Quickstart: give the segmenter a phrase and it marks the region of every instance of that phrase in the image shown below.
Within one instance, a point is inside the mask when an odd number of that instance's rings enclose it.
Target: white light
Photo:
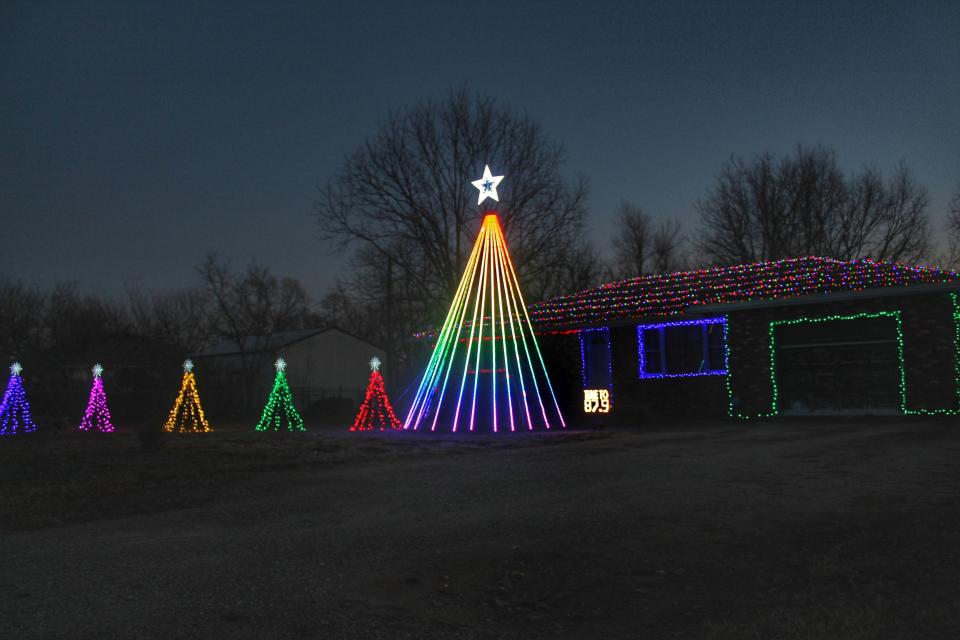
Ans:
[[[479,206],[487,197],[491,198],[495,201],[499,201],[497,187],[502,180],[504,176],[493,176],[488,165],[485,165],[484,173],[482,178],[472,182],[472,185],[479,190],[478,203]]]
[[[190,359],[186,359],[183,364],[183,368],[185,373],[188,373],[192,371],[194,367],[194,363]]]
[[[22,369],[22,365],[18,362],[14,362],[10,367],[11,374],[16,376],[21,374]]]
[[[96,378],[101,377],[103,370],[102,364],[96,363],[92,369],[93,376]]]
[[[370,367],[372,371],[379,371],[381,364],[381,360],[377,356],[373,356],[369,362]]]
[[[275,367],[278,372],[280,372],[284,371],[286,367],[286,363],[284,359],[282,358],[278,358],[275,363]]]

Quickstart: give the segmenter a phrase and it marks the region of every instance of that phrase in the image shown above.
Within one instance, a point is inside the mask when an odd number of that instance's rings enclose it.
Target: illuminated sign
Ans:
[[[609,413],[611,408],[610,399],[610,393],[608,389],[583,389],[584,397],[584,413]]]

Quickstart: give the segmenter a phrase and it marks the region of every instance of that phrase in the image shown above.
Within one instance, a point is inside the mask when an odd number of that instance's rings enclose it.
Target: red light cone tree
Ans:
[[[102,377],[103,367],[98,363],[92,368],[93,380],[87,407],[79,427],[79,431],[88,431],[111,432],[115,431],[107,404]]]
[[[192,361],[188,359],[183,364],[184,373],[180,390],[173,407],[163,428],[168,432],[208,432],[212,431],[206,418],[199,399],[195,377],[193,371],[194,365]]]
[[[386,392],[383,378],[379,371],[380,363],[379,358],[375,357],[370,360],[371,373],[366,391],[365,398],[350,430],[355,431],[402,429],[402,424],[394,412]]]
[[[11,374],[3,397],[0,401],[0,435],[10,435],[18,433],[29,433],[36,431],[36,426],[33,421],[29,403],[22,381],[21,375],[22,367],[19,362],[14,362],[10,368]]]
[[[543,360],[497,215],[489,211],[485,216],[462,278],[403,426],[407,430],[492,431],[526,431],[566,427]],[[485,166],[484,177],[472,183],[480,190],[479,205],[487,197],[498,200],[496,188],[503,176],[493,176]]]

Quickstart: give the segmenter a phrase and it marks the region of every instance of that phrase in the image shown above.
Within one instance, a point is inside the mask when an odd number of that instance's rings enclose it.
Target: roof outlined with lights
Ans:
[[[697,306],[720,305],[759,301],[774,301],[835,292],[857,292],[875,289],[925,284],[960,283],[960,274],[934,267],[914,266],[863,259],[847,261],[818,257],[805,257],[638,277],[613,282],[591,289],[529,305],[531,320],[538,329],[584,327],[626,322],[643,318],[676,316],[697,311]]]

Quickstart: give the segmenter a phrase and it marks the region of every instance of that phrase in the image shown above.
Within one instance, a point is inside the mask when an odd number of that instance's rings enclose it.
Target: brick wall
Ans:
[[[904,364],[907,392],[907,406],[911,409],[956,409],[954,365],[954,329],[951,300],[946,293],[930,294],[843,301],[812,305],[789,305],[729,312],[728,343],[730,351],[730,371],[735,410],[747,416],[770,412],[772,393],[769,354],[769,323],[778,320],[900,310],[904,337]]]
[[[900,310],[904,339],[904,365],[909,409],[958,409],[955,385],[954,328],[951,299],[946,292],[801,305],[785,305],[729,312],[728,337],[730,352],[730,379],[735,410],[748,416],[770,412],[772,393],[770,374],[769,325],[771,321]],[[627,423],[652,419],[726,416],[728,402],[725,376],[649,379],[639,379],[636,326],[612,327],[610,335],[613,373],[613,411],[608,420],[614,423]],[[539,338],[550,375],[565,415],[573,425],[591,424],[582,411],[580,344],[577,334],[544,335]]]

